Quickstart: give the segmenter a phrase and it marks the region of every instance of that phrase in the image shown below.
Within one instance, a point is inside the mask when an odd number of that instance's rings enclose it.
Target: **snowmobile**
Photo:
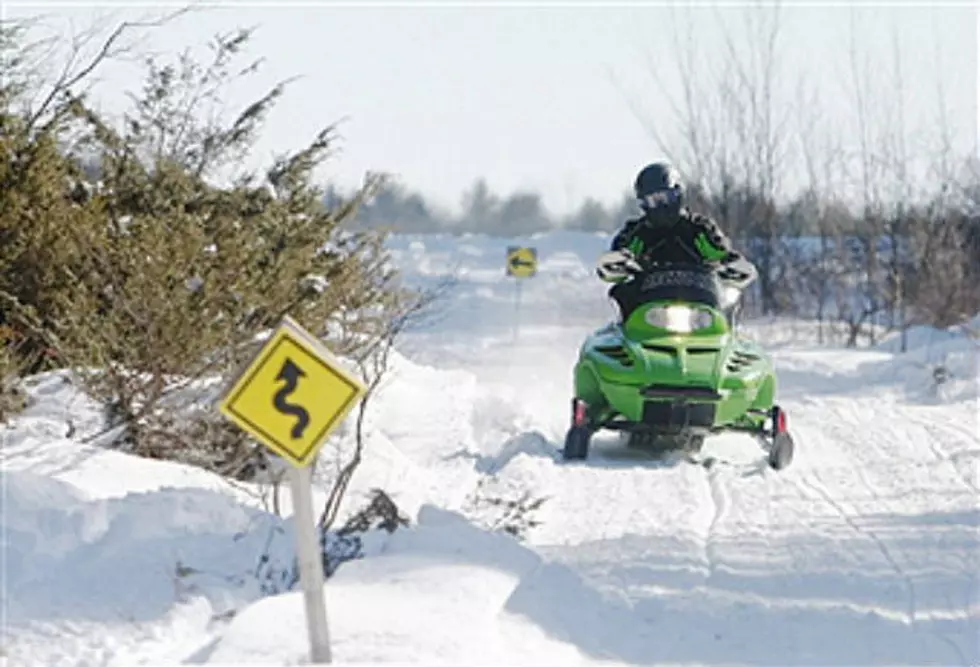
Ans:
[[[791,464],[794,448],[785,413],[775,402],[777,380],[772,360],[757,344],[735,334],[735,320],[742,291],[756,276],[754,267],[746,261],[739,266],[659,265],[644,270],[633,260],[611,251],[599,260],[608,269],[613,264],[625,281],[634,281],[632,307],[614,304],[620,317],[591,333],[581,346],[574,372],[571,424],[563,446],[564,460],[587,459],[592,435],[601,429],[626,432],[628,448],[639,447],[659,455],[678,452],[693,459],[699,455],[706,436],[726,431],[750,433],[761,446],[772,469],[779,470]]]

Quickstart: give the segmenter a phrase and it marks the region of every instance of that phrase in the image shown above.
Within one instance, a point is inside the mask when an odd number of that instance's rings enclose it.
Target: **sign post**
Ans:
[[[297,553],[310,649],[310,659],[313,664],[327,664],[331,663],[330,639],[325,605],[323,565],[321,549],[316,533],[312,501],[312,471],[310,467],[302,467],[292,466],[290,473],[291,491],[294,510],[297,544]]]
[[[521,305],[522,281],[537,275],[537,250],[532,247],[524,247],[512,246],[507,248],[506,274],[516,279],[515,290],[515,305],[514,336],[515,342],[518,337]]]
[[[332,660],[324,594],[324,580],[321,547],[317,536],[312,501],[312,463],[326,439],[364,396],[366,388],[360,380],[346,370],[325,346],[290,318],[286,317],[257,355],[221,398],[218,408],[223,415],[291,464],[290,476],[300,577],[304,598],[312,664],[329,664]]]

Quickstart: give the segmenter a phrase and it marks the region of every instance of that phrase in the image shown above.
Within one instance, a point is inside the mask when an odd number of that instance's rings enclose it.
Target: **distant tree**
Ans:
[[[879,85],[879,77],[868,56],[859,47],[864,44],[860,23],[856,21],[852,8],[849,37],[850,90],[854,112],[853,118],[858,139],[858,160],[856,180],[859,184],[861,208],[861,224],[855,233],[854,257],[863,264],[864,272],[861,292],[865,302],[861,311],[871,323],[887,305],[887,297],[878,242],[886,232],[886,216],[884,198],[885,161],[878,151],[883,146],[887,131],[883,124],[885,115],[878,104],[882,97]],[[875,328],[870,326],[868,333],[871,343],[875,341]]]
[[[461,231],[465,231],[477,233],[488,233],[496,228],[500,221],[501,207],[501,199],[491,191],[485,179],[480,178],[462,196],[462,213],[457,228]]]
[[[613,229],[616,224],[609,212],[600,202],[593,198],[589,197],[582,204],[577,211],[569,215],[564,225],[566,229],[590,232],[607,231]]]
[[[635,197],[632,190],[623,194],[617,206],[612,209],[611,214],[613,224],[612,229],[617,230],[629,219],[637,216],[640,211]]]
[[[365,202],[358,213],[357,220],[360,225],[372,229],[381,229],[403,233],[427,233],[443,231],[446,223],[434,216],[428,204],[420,194],[411,191],[403,184],[388,180],[372,197]]]
[[[488,230],[484,232],[507,237],[524,236],[545,231],[552,228],[553,224],[544,208],[540,194],[531,192],[516,192],[503,201],[501,205],[499,223],[493,231]]]
[[[906,227],[909,231],[910,262],[904,272],[910,312],[909,322],[913,324],[929,324],[941,327],[948,327],[963,323],[980,313],[980,219],[969,213],[969,204],[963,201],[959,207],[954,207],[943,197],[938,197],[928,205],[907,211]]]

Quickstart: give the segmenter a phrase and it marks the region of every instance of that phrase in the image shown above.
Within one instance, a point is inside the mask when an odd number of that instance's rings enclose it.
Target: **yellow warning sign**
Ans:
[[[529,247],[509,247],[507,250],[507,275],[519,278],[528,278],[536,275],[537,263],[537,253],[535,248]]]
[[[222,414],[295,466],[304,467],[308,465],[331,432],[342,422],[366,391],[362,382],[346,370],[321,342],[287,316],[244,372],[233,384],[221,401],[219,408]]]

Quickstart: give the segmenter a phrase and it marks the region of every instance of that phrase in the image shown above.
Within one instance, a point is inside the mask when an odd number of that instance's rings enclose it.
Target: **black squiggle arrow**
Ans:
[[[276,381],[285,380],[285,384],[276,392],[273,401],[275,408],[283,414],[294,416],[297,420],[291,431],[291,436],[295,439],[301,438],[310,421],[309,413],[301,406],[288,403],[286,399],[296,390],[300,378],[306,375],[304,371],[291,360],[287,358],[276,377]]]

